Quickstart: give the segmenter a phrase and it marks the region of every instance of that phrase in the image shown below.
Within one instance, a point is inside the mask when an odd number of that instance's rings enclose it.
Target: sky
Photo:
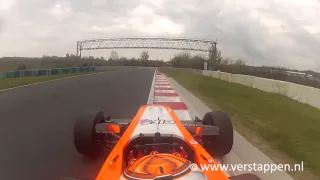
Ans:
[[[218,47],[223,56],[235,59],[241,58],[249,64],[279,66],[302,70],[311,70],[320,71],[320,0],[314,0],[0,0],[0,56],[25,56],[38,57],[44,55],[52,55],[63,56],[67,53],[76,53],[76,44],[78,40],[109,37],[130,37],[134,36],[179,37],[214,40],[218,39]],[[166,60],[178,52],[169,50],[149,50],[151,59],[162,59]],[[126,50],[116,50],[122,56],[132,56],[139,57],[141,50],[130,49]],[[111,50],[85,51],[84,55],[102,56],[108,57]]]

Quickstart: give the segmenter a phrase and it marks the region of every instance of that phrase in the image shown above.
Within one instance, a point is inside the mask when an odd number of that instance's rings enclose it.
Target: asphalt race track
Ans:
[[[154,69],[150,68],[136,68],[132,69],[120,69],[116,71],[78,77],[24,87],[0,92],[0,180],[58,180],[63,177],[76,177],[90,179],[94,179],[100,168],[104,159],[103,157],[97,160],[86,159],[77,153],[73,144],[73,127],[76,117],[87,112],[95,112],[99,110],[103,110],[112,117],[117,118],[132,118],[140,106],[147,103],[151,84],[154,73]]]

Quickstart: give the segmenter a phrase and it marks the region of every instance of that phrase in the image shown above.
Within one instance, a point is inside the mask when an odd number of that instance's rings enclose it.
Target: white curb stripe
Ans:
[[[154,96],[154,102],[180,102],[182,101],[178,98],[180,97],[173,97],[159,96]]]
[[[169,85],[155,85],[155,88],[171,88],[171,86]]]
[[[155,90],[155,93],[174,93],[176,91],[172,90]]]

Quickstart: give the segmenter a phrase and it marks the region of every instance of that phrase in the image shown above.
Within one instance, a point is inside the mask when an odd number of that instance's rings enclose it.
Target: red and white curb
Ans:
[[[167,77],[163,74],[156,71],[154,75],[153,81],[151,87],[148,103],[149,104],[161,104],[170,106],[173,110],[180,120],[193,120],[188,111],[188,108],[185,103],[180,100],[179,96],[171,86],[167,79]],[[218,162],[217,163],[221,164],[223,163],[221,159],[220,158],[216,158],[214,159]],[[230,176],[230,172],[226,171],[225,172],[229,178]]]
[[[188,111],[188,108],[185,103],[180,100],[179,96],[171,86],[169,82],[168,83],[167,78],[164,74],[157,72],[156,71],[154,82],[155,82],[154,87],[154,91],[153,104],[156,104],[167,105],[171,107],[180,120],[192,120],[192,119]]]

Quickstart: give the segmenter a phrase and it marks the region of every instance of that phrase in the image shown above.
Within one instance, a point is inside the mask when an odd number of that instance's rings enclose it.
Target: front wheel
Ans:
[[[213,135],[203,136],[204,146],[205,149],[213,156],[218,157],[222,157],[229,153],[231,151],[233,144],[233,126],[230,117],[225,113],[221,111],[214,111],[212,112],[206,113],[203,119],[203,124],[206,125],[217,126],[219,129],[219,134],[217,135]]]
[[[96,157],[100,155],[102,147],[101,146],[99,142],[100,139],[99,134],[96,133],[95,128],[96,123],[98,123],[102,118],[102,114],[98,113],[96,116],[88,115],[83,116],[77,119],[74,128],[74,143],[76,148],[79,153],[85,156],[92,157]]]

